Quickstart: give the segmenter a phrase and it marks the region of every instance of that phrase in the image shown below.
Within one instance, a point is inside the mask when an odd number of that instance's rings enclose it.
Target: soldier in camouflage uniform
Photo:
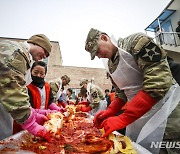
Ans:
[[[88,79],[83,78],[82,80],[81,78],[80,84],[81,88],[83,86],[87,91],[87,100],[88,102],[84,105],[86,106],[80,106],[80,107],[79,111],[80,110],[84,112],[88,112],[92,115],[95,115],[98,111],[103,110],[107,108],[107,100],[106,102],[104,94],[102,90],[103,89],[101,89],[96,85],[95,85],[87,80]]]
[[[51,87],[54,99],[54,102],[57,102],[60,97],[62,93],[61,89],[65,87],[64,86],[68,85],[70,81],[70,78],[66,75],[64,75],[60,78],[59,78],[49,81],[50,87]]]
[[[27,130],[31,133],[37,136],[43,137],[48,140],[49,138],[47,133],[44,127],[39,124],[48,119],[43,115],[41,115],[35,112],[30,106],[28,92],[25,83],[25,77],[26,71],[30,68],[30,64],[32,60],[37,61],[42,59],[48,57],[51,51],[51,44],[49,40],[45,35],[41,34],[36,34],[38,35],[34,35],[27,40],[27,42],[22,42],[4,41],[0,41],[0,140],[12,135],[12,117],[17,123],[21,124],[22,128]]]
[[[116,97],[108,108],[107,110],[101,111],[95,116],[94,121],[95,125],[99,128],[105,128],[105,137],[115,130],[121,129],[126,127],[126,135],[131,138],[131,140],[143,146],[154,154],[159,153],[159,147],[151,147],[152,142],[156,143],[156,142],[160,143],[163,139],[178,140],[180,139],[180,129],[176,129],[180,127],[180,117],[179,119],[180,107],[179,103],[180,99],[179,93],[180,88],[173,78],[167,61],[167,53],[149,37],[142,33],[137,33],[129,36],[123,39],[121,38],[116,42],[114,38],[110,38],[107,34],[93,28],[89,31],[86,42],[85,48],[91,55],[91,61],[97,56],[99,58],[105,58],[109,59],[105,63],[106,68],[116,85],[118,86],[119,90],[116,95]],[[114,116],[121,110],[124,112],[118,116]]]

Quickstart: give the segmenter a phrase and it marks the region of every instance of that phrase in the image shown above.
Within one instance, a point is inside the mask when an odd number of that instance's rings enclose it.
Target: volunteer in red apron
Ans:
[[[142,33],[138,33],[125,38],[123,41],[121,38],[117,44],[112,37],[111,38],[106,34],[95,29],[91,29],[86,40],[86,50],[91,53],[91,60],[96,56],[99,58],[109,58],[104,62],[107,70],[118,87],[126,96],[128,101],[124,102],[122,98],[116,98],[110,105],[107,110],[101,111],[95,116],[94,121],[95,125],[99,128],[105,128],[105,136],[107,136],[114,131],[126,127],[126,135],[131,138],[131,140],[140,144],[154,154],[159,153],[159,149],[150,147],[152,142],[158,142],[162,141],[164,134],[168,117],[175,108],[179,108],[178,104],[180,100],[180,96],[176,94],[180,92],[180,87],[173,79],[167,60],[165,51],[154,43],[151,38]],[[118,116],[114,116],[121,110],[124,112]]]

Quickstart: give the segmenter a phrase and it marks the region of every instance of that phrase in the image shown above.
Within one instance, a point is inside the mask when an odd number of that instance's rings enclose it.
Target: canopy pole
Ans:
[[[159,18],[157,18],[159,27],[159,31],[161,34],[162,31],[160,23]]]

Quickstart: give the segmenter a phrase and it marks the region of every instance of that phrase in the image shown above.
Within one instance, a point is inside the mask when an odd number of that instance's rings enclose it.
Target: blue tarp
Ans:
[[[144,30],[154,32],[156,28],[157,28],[159,24],[158,23],[158,18],[161,26],[162,21],[163,22],[177,10],[173,10],[165,9],[152,23]]]

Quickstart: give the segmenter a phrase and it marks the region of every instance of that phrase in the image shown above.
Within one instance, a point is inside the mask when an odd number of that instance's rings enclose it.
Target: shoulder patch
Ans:
[[[162,56],[161,50],[155,43],[151,42],[150,41],[147,45],[142,48],[139,52],[139,56],[144,60],[150,62],[157,62],[161,60]]]

